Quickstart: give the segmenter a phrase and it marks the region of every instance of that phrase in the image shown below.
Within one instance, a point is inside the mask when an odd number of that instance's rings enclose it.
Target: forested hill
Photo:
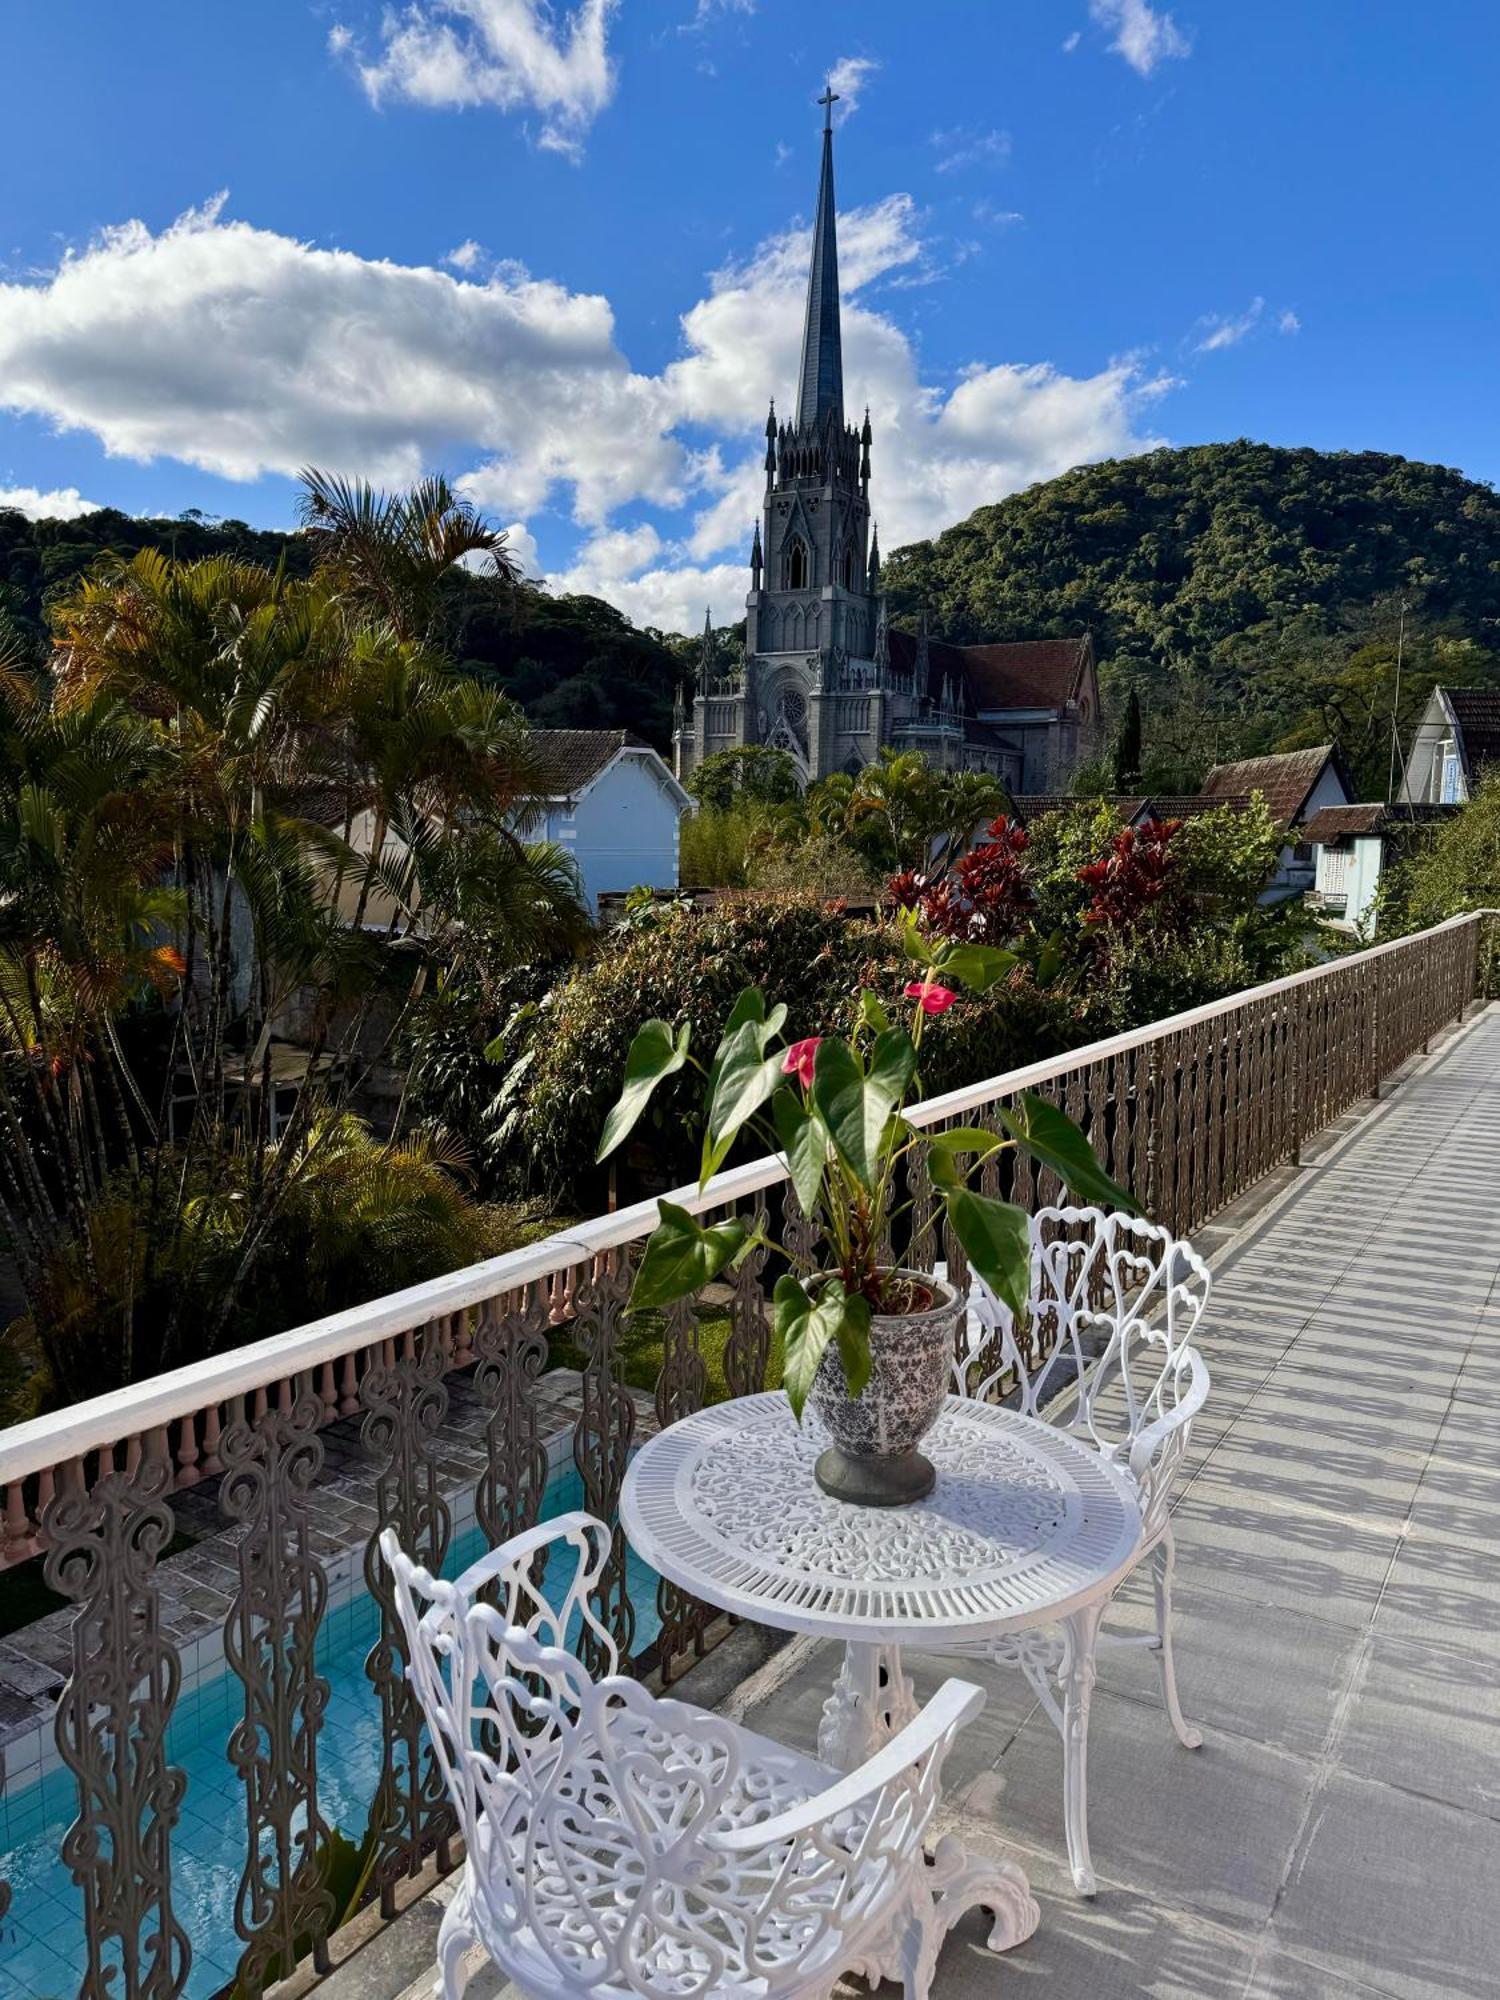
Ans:
[[[1108,691],[1133,683],[1185,762],[1335,734],[1371,782],[1389,733],[1389,707],[1379,682],[1393,666],[1402,600],[1408,606],[1402,724],[1435,678],[1472,682],[1495,678],[1500,650],[1500,494],[1454,471],[1383,454],[1284,449],[1244,442],[1164,450],[1081,468],[985,507],[932,541],[895,552],[887,566],[886,581],[903,616],[925,602],[937,632],[958,642],[1093,632]]]
[[[528,588],[503,598],[463,571],[452,577],[444,644],[454,659],[514,695],[539,727],[632,727],[665,749],[669,741],[673,686],[683,660],[696,655],[697,642],[637,629],[617,609],[593,597],[556,597]],[[126,555],[152,545],[185,560],[221,553],[271,565],[283,560],[296,573],[306,573],[311,556],[306,535],[256,530],[234,520],[214,521],[193,513],[174,519],[139,519],[108,508],[68,521],[33,521],[15,511],[0,510],[0,615],[40,648],[47,642],[45,607],[106,551]]]

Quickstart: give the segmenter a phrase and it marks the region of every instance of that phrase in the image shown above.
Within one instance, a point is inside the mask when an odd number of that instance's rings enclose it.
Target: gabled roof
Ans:
[[[1248,794],[1211,797],[1200,795],[1101,795],[1089,797],[1047,794],[1017,796],[1015,803],[1023,820],[1030,821],[1056,811],[1107,804],[1124,825],[1137,825],[1148,819],[1163,821],[1190,818],[1211,810],[1247,811],[1253,802]]]
[[[1203,784],[1203,796],[1220,801],[1228,796],[1261,793],[1277,825],[1286,829],[1294,824],[1331,759],[1337,763],[1335,746],[1327,744],[1310,748],[1215,765]]]
[[[1092,658],[1092,641],[1084,637],[957,646],[935,639],[928,640],[930,677],[934,690],[947,676],[966,684],[973,709],[980,714],[1019,709],[1061,709],[1076,697]],[[912,633],[892,629],[888,638],[893,665],[909,670],[915,662],[918,640]]]
[[[603,730],[533,729],[529,738],[541,763],[543,788],[548,796],[555,798],[573,798],[601,774],[620,752],[627,749],[647,752],[667,769],[658,752],[643,738],[628,729]]]
[[[1379,835],[1413,824],[1425,824],[1450,818],[1461,810],[1459,805],[1422,802],[1389,804],[1377,801],[1322,808],[1298,830],[1308,844],[1326,845],[1349,837]]]
[[[1481,765],[1500,761],[1500,691],[1483,688],[1442,688],[1441,693],[1457,727],[1466,771],[1472,779]]]

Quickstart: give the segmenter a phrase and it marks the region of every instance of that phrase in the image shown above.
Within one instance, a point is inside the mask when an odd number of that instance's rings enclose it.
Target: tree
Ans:
[[[415,560],[397,558],[401,597],[368,548],[356,567],[337,554],[309,580],[222,555],[182,564],[151,550],[109,561],[53,609],[57,644],[49,670],[6,674],[0,749],[0,1121],[0,1215],[58,1391],[66,1395],[141,1375],[220,1345],[302,1182],[434,974],[453,980],[567,946],[588,927],[571,871],[558,853],[524,838],[536,801],[536,765],[522,717],[501,695],[457,674],[416,631],[423,601]],[[308,1073],[277,1145],[269,1134],[272,1035],[294,1018]]]
[[[801,791],[796,763],[786,751],[771,746],[750,745],[709,754],[689,777],[686,789],[707,809],[724,812],[737,803],[782,804],[799,798]]]
[[[1423,929],[1466,911],[1500,907],[1500,769],[1484,776],[1470,801],[1454,816],[1421,831],[1406,856],[1387,869],[1379,887],[1378,933],[1382,938]]]
[[[1142,719],[1138,689],[1132,684],[1112,750],[1112,779],[1114,792],[1132,793],[1139,784],[1142,765]]]

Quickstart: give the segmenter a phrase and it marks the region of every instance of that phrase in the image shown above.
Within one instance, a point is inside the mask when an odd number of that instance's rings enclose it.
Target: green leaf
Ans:
[[[716,1277],[745,1249],[750,1234],[747,1224],[737,1219],[705,1227],[683,1208],[664,1199],[658,1203],[660,1220],[648,1240],[631,1292],[630,1305],[636,1309],[665,1306],[691,1294]]]
[[[950,978],[972,991],[985,992],[1013,970],[1020,961],[1018,954],[996,947],[965,943],[949,944],[938,959],[934,969],[942,978]]]
[[[860,1022],[878,1034],[888,1031],[893,1026],[888,1012],[875,993],[866,988],[861,992],[859,1010]]]
[[[968,1153],[978,1156],[1006,1143],[999,1135],[985,1129],[959,1127],[920,1135],[928,1145],[929,1168],[935,1185],[946,1188],[963,1186],[974,1162],[962,1170],[958,1164],[958,1155]]]
[[[944,1193],[946,1213],[972,1267],[1019,1319],[1024,1314],[1029,1288],[1031,1251],[1029,1221],[1024,1209],[958,1187]]]
[[[868,1382],[870,1309],[863,1297],[848,1298],[840,1279],[826,1279],[815,1302],[795,1275],[787,1274],[778,1280],[773,1295],[773,1328],[782,1340],[784,1353],[783,1381],[790,1405],[799,1422],[821,1360],[831,1340],[837,1339],[850,1394],[859,1395]]]
[[[744,1124],[767,1102],[782,1083],[781,1055],[764,1055],[764,1042],[772,1031],[764,1021],[748,1020],[722,1044],[714,1066],[700,1168],[700,1187],[705,1185],[727,1156]]]
[[[1063,958],[1062,931],[1055,929],[1043,945],[1037,959],[1034,974],[1035,983],[1040,989],[1050,986],[1061,968]]]
[[[1015,1110],[996,1105],[993,1114],[1026,1152],[1057,1173],[1072,1194],[1081,1202],[1108,1210],[1117,1209],[1136,1215],[1143,1211],[1136,1199],[1109,1176],[1098,1161],[1084,1132],[1057,1105],[1028,1090]]]
[[[901,936],[902,948],[906,956],[924,967],[931,967],[935,954],[921,933],[915,912],[908,911],[903,915]]]
[[[635,1126],[657,1085],[668,1076],[682,1069],[686,1062],[691,1030],[685,1022],[676,1035],[668,1022],[653,1018],[644,1023],[634,1038],[626,1062],[622,1091],[606,1120],[595,1161],[601,1161],[616,1148]]]
[[[873,1192],[879,1176],[881,1148],[892,1113],[898,1108],[917,1071],[917,1052],[906,1030],[894,1027],[877,1037],[866,1074],[848,1045],[835,1038],[824,1038],[816,1054],[811,1098],[841,1159],[867,1191]]]
[[[778,1136],[787,1160],[793,1186],[804,1214],[811,1218],[820,1198],[829,1140],[821,1120],[802,1103],[799,1093],[784,1087],[773,1097],[772,1110]]]

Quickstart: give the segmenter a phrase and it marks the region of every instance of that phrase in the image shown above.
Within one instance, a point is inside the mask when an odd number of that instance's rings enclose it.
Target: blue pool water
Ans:
[[[242,1786],[225,1753],[228,1736],[243,1712],[243,1689],[227,1669],[180,1695],[168,1733],[168,1759],[187,1773],[186,1795],[172,1843],[174,1913],[189,1935],[194,1953],[186,2000],[205,2000],[233,1979],[240,1948],[232,1923],[244,1855],[245,1813]],[[86,1966],[80,1894],[59,1857],[61,1841],[77,1810],[76,1783],[65,1768],[25,1787],[0,1793],[0,1877],[12,1883],[12,1906],[0,1925],[0,1995],[5,2000],[74,2000]],[[364,1830],[382,1763],[378,1700],[364,1672],[364,1659],[379,1634],[376,1603],[363,1593],[326,1613],[317,1644],[317,1669],[329,1681],[330,1699],[318,1740],[318,1793],[324,1820],[357,1841]],[[628,1564],[629,1591],[637,1617],[636,1648],[647,1645],[657,1631],[656,1574],[631,1552]],[[542,1512],[548,1519],[584,1505],[579,1475],[565,1467],[549,1481]],[[455,1540],[444,1574],[454,1575],[484,1552],[486,1541],[477,1526]]]

